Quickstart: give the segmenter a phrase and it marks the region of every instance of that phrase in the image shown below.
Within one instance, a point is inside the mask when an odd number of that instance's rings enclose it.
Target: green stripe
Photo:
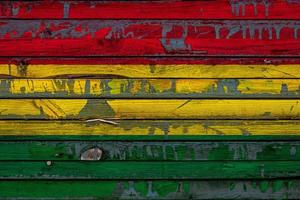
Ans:
[[[227,199],[297,199],[300,194],[300,180],[286,180],[259,180],[250,181],[236,180],[226,181],[222,180],[212,181],[73,181],[0,181],[0,198],[21,199],[39,199],[43,198],[64,199],[76,198],[81,199],[83,198],[90,199],[139,199],[212,199],[226,198]]]
[[[52,161],[21,161],[17,162],[11,161],[0,161],[0,178],[3,179],[99,179],[103,180],[112,179],[151,179],[155,180],[160,179],[239,179],[282,178],[291,178],[300,176],[300,161],[255,161],[251,162],[243,161],[201,161],[195,162],[191,161],[181,162],[180,161],[174,162],[170,161],[158,162],[143,161],[139,162],[131,161],[124,162],[120,161],[101,161],[97,162],[87,161]]]
[[[172,161],[195,160],[300,160],[300,142],[240,142],[229,141],[225,142],[219,141],[215,142],[211,141],[201,142],[196,141],[192,142],[183,142],[171,141],[167,142],[135,141],[128,142],[124,141],[108,141],[104,142],[98,141],[20,141],[16,142],[10,141],[0,141],[0,160],[80,160],[85,151],[94,148],[99,148],[103,151],[102,160],[111,161],[118,161],[122,160],[131,161],[151,160],[160,161],[168,160]]]

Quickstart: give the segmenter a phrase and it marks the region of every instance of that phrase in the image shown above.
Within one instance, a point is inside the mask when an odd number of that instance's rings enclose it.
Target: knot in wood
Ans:
[[[102,157],[103,152],[102,151],[100,148],[96,147],[95,148],[91,148],[85,151],[81,154],[81,160],[92,161],[96,161],[101,159]]]

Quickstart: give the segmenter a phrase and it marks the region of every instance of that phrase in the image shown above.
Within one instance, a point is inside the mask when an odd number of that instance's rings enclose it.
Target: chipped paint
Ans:
[[[271,4],[270,0],[230,0],[231,8],[232,10],[232,14],[236,16],[245,16],[246,14],[246,7],[253,7],[253,13],[256,17],[258,14],[258,6],[262,6],[264,9],[264,16],[267,17],[269,16],[269,11]]]
[[[84,151],[84,152],[81,153],[80,160],[89,161],[97,161],[101,159],[103,153],[101,149],[97,147],[95,147]]]
[[[19,97],[49,97],[72,98],[81,97],[92,98],[96,97],[135,98],[142,98],[146,97],[157,98],[181,97],[204,98],[210,97],[237,98],[294,98],[300,96],[300,81],[293,79],[206,79],[121,79],[0,79],[0,97],[4,98]]]
[[[64,3],[63,1],[63,18],[68,18],[69,16],[71,2],[69,2],[65,1]]]
[[[153,193],[157,194],[159,199],[172,199],[176,200],[183,199],[253,199],[297,199],[299,195],[299,181],[295,179],[277,180],[205,180],[183,181],[169,180],[151,181]],[[26,199],[33,198],[48,198],[60,198],[65,196],[76,199],[78,198],[83,199],[105,199],[109,197],[111,198],[124,199],[148,199],[147,195],[149,192],[149,180],[102,181],[91,181],[85,180],[84,182],[75,180],[71,181],[55,181],[51,180],[34,182],[30,181],[11,180],[11,181],[0,183],[0,187],[6,189],[0,195],[1,198],[12,198],[16,191],[22,193],[18,197]],[[130,193],[128,191],[130,187],[131,190],[133,186],[134,190]],[[63,188],[71,188],[71,190],[63,190]],[[92,188],[93,193],[89,192]],[[26,187],[23,186],[26,182]],[[127,194],[132,194],[131,197]]]
[[[274,40],[280,40],[283,30],[285,37],[291,38],[297,41],[299,32],[300,24],[298,21],[283,21],[275,20],[271,21],[239,20],[234,21],[230,20],[216,21],[209,22],[200,20],[187,20],[183,21],[179,20],[129,20],[80,20],[82,21],[74,20],[69,21],[59,20],[26,20],[26,24],[21,20],[1,20],[0,38],[4,38],[8,36],[13,39],[19,39],[30,33],[32,38],[45,39],[43,38],[54,39],[79,38],[88,37],[95,38],[98,32],[105,31],[104,40],[135,39],[146,39],[151,36],[150,33],[140,32],[130,28],[139,25],[149,26],[160,32],[160,40],[161,44],[167,52],[181,51],[186,52],[192,52],[192,45],[187,42],[186,38],[192,38],[194,39],[206,36],[207,38],[222,39],[229,39],[241,35],[243,39]],[[175,37],[171,35],[181,29],[180,37]],[[211,31],[204,30],[209,28]],[[45,34],[47,32],[52,34]],[[213,31],[213,37],[211,34]]]
[[[0,119],[79,119],[83,120],[98,119],[109,120],[126,119],[130,120],[137,119],[209,119],[237,119],[235,118],[244,119],[300,119],[300,106],[297,99],[262,99],[260,100],[252,99],[171,99],[173,100],[165,99],[99,99],[0,99]],[[166,126],[163,130],[167,133],[171,130]]]
[[[299,120],[216,120],[134,120],[117,120],[118,125],[103,123],[86,123],[85,121],[75,120],[63,120],[59,121],[51,120],[44,121],[36,120],[29,120],[25,121],[15,120],[2,120],[0,123],[0,135],[4,136],[13,136],[17,135],[22,136],[47,136],[51,135],[55,136],[74,135],[93,136],[97,135],[102,136],[117,136],[124,137],[130,135],[134,137],[136,136],[147,137],[147,135],[152,136],[163,136],[167,139],[176,136],[185,136],[189,137],[194,136],[221,136],[229,136],[244,136],[246,132],[249,139],[256,136],[274,136],[278,137],[284,135],[288,137],[293,136],[298,137],[300,128]]]

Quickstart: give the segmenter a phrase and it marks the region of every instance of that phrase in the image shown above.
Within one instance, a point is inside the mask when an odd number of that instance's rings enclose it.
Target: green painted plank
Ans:
[[[0,198],[11,199],[71,199],[158,199],[168,199],[172,200],[179,199],[297,199],[300,194],[300,180],[294,179],[286,179],[282,180],[232,180],[228,181],[224,180],[208,181],[209,180],[197,181],[122,181],[78,181],[74,180],[70,181],[38,181],[34,180],[28,181],[0,181]]]
[[[131,161],[137,161],[150,160],[161,161],[168,160],[172,161],[195,160],[300,160],[300,141],[284,142],[235,142],[231,141],[223,142],[211,142],[207,141],[199,142],[171,141],[167,142],[137,141],[109,141],[105,142],[97,141],[63,141],[59,142],[55,141],[16,141],[0,141],[0,160],[79,160],[84,159],[84,155],[90,150],[96,149],[100,149],[102,152],[101,160],[112,161],[118,161],[122,160]]]
[[[165,161],[157,162],[145,161],[141,162],[131,161],[124,162],[120,161],[64,161],[0,161],[0,179],[96,179],[100,180],[121,179],[151,179],[155,180],[160,179],[179,179],[183,180],[188,179],[251,179],[274,178],[291,178],[300,176],[300,161],[255,161],[251,162],[243,161],[177,161]]]

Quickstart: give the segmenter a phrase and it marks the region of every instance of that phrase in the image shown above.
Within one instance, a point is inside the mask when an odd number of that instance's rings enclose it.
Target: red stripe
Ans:
[[[209,1],[124,1],[97,1],[84,2],[72,1],[49,1],[27,2],[15,2],[5,1],[0,3],[0,16],[3,18],[38,18],[59,19],[63,18],[96,19],[129,19],[127,18],[136,19],[239,19],[300,19],[300,2],[283,0],[255,0],[251,1],[239,0],[211,0]]]
[[[167,21],[163,20],[141,20],[137,21],[127,20],[89,20],[85,21],[71,20],[64,21],[44,20],[2,20],[0,27],[0,56],[114,56],[168,56],[172,55],[199,56],[280,56],[296,56],[300,55],[300,47],[299,32],[300,22],[294,21],[227,21],[171,20]]]
[[[218,57],[210,58],[188,57],[144,57],[118,58],[114,57],[84,58],[60,58],[56,57],[52,58],[43,58],[21,57],[2,57],[0,60],[0,64],[20,64],[24,65],[29,64],[63,64],[68,65],[85,64],[89,65],[106,64],[154,64],[207,64],[211,65],[222,64],[238,64],[242,65],[253,64],[264,64],[262,65],[270,64],[274,65],[287,64],[300,64],[300,58],[238,58],[216,58]]]

